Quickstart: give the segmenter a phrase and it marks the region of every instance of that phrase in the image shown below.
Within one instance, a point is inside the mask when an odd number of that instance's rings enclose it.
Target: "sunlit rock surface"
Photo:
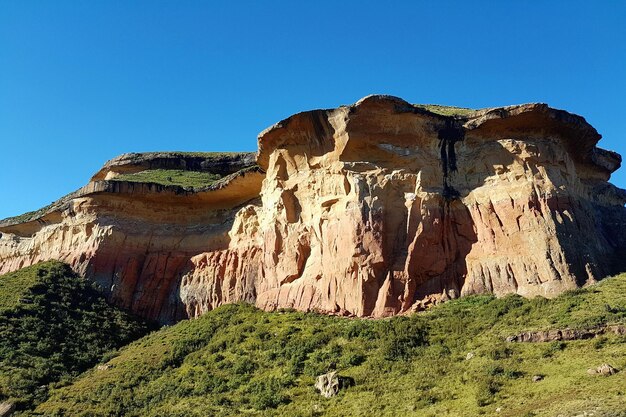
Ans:
[[[204,189],[196,190],[110,180],[121,174],[165,165],[175,169],[207,169],[211,162],[185,162],[167,157],[157,164],[155,154],[123,156],[110,162],[84,188],[31,222],[0,222],[0,272],[7,272],[49,258],[63,259],[81,273],[103,286],[114,302],[144,316],[167,322],[200,314],[225,303],[247,301],[267,310],[286,307],[337,314],[382,317],[425,308],[430,304],[467,294],[482,293],[553,296],[622,270],[626,252],[626,193],[606,182],[622,161],[619,155],[595,147],[601,135],[581,117],[537,103],[475,111],[412,105],[394,96],[369,96],[350,106],[299,113],[260,133],[255,167],[250,154],[232,155],[219,166],[228,177]]]

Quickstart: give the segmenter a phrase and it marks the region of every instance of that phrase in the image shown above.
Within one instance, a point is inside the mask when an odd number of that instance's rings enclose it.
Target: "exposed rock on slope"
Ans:
[[[552,296],[619,270],[626,251],[626,193],[606,182],[621,163],[620,155],[595,147],[601,136],[582,118],[538,103],[477,111],[413,105],[390,96],[368,96],[352,106],[298,113],[268,129],[259,136],[258,168],[250,168],[202,190],[168,186],[114,181],[118,176],[148,169],[187,169],[211,171],[208,162],[161,158],[159,154],[123,156],[108,163],[86,187],[37,220],[24,223],[0,225],[0,273],[47,258],[68,260],[78,271],[102,284],[117,302],[145,316],[170,321],[186,315],[195,316],[226,302],[250,301],[267,310],[282,307],[375,317],[397,314],[464,294],[484,293]],[[253,164],[249,155],[219,165],[230,172]]]

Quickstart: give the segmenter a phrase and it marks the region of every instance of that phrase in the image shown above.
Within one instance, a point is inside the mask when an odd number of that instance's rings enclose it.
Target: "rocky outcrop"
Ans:
[[[314,386],[321,396],[326,398],[330,398],[337,395],[341,389],[348,388],[355,385],[354,379],[350,377],[339,376],[336,371],[331,371],[327,373],[317,376]]]
[[[622,161],[619,155],[595,147],[601,136],[583,118],[540,103],[472,111],[413,105],[392,96],[369,96],[351,106],[299,113],[260,133],[256,160],[259,165],[201,191],[148,184],[111,181],[122,175],[165,165],[170,169],[206,169],[202,162],[161,162],[159,154],[123,156],[106,165],[81,192],[34,222],[0,225],[0,273],[52,256],[70,262],[75,268],[107,289],[113,300],[141,314],[165,321],[199,314],[225,303],[248,301],[268,310],[284,307],[348,315],[382,317],[422,309],[428,305],[467,294],[483,293],[551,296],[594,281],[622,269],[626,253],[626,193],[606,182]],[[233,171],[253,163],[248,156],[219,165]]]
[[[239,297],[243,288],[255,287],[257,305],[267,310],[282,307],[375,317],[393,315],[466,294],[485,293],[551,296],[596,280],[619,269],[625,244],[625,193],[606,182],[612,172],[620,166],[620,155],[595,147],[600,136],[583,118],[540,104],[534,104],[483,110],[457,116],[442,116],[393,97],[371,95],[352,106],[301,113],[274,125],[259,136],[258,163],[266,173],[261,194],[262,205],[247,207],[237,214],[228,250],[194,257],[195,268],[184,276],[181,288],[189,314],[197,314]]]
[[[586,371],[590,375],[594,375],[609,376],[614,375],[619,372],[618,370],[609,364],[605,364],[607,363],[601,365],[596,368],[591,368]]]
[[[626,326],[616,324],[614,325],[606,325],[580,329],[556,329],[540,331],[531,331],[525,332],[515,335],[508,336],[506,339],[507,342],[530,342],[534,343],[541,342],[566,341],[575,340],[583,340],[598,337],[607,334],[626,335]]]
[[[7,402],[4,402],[0,403],[0,417],[7,417],[11,416],[14,412],[15,410],[15,406],[13,403]]]
[[[162,169],[178,170],[215,173],[222,176],[226,176],[255,165],[255,153],[220,153],[166,152],[150,152],[146,153],[130,153],[121,155],[109,161],[92,177],[91,181],[106,180],[113,179],[122,175],[135,173],[147,170]]]
[[[57,259],[68,263],[78,272],[99,284],[113,302],[140,315],[167,323],[187,316],[178,294],[181,276],[192,267],[189,259],[201,252],[228,248],[228,233],[235,215],[241,206],[258,198],[263,176],[254,165],[254,154],[220,155],[217,165],[213,156],[206,156],[200,165],[224,177],[217,182],[199,189],[148,183],[117,181],[112,173],[127,173],[135,169],[137,162],[148,163],[147,169],[175,168],[194,169],[199,157],[193,156],[186,162],[184,154],[125,155],[109,162],[86,186],[22,223],[9,219],[0,225],[0,274],[49,259]],[[152,155],[159,155],[160,161],[155,161]]]

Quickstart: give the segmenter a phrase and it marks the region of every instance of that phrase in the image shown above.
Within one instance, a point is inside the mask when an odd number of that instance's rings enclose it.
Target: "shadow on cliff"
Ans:
[[[416,234],[409,250],[410,256],[407,263],[407,271],[412,278],[409,298],[413,302],[424,299],[436,294],[441,295],[445,294],[444,298],[457,298],[461,293],[468,271],[466,259],[473,246],[478,240],[474,223],[468,208],[458,199],[448,199],[444,197],[433,199],[428,210],[429,216],[422,219],[422,233]]]
[[[475,244],[480,244],[476,221],[483,230],[497,230],[506,240],[510,229],[520,225],[507,224],[507,219],[500,217],[492,201],[483,202],[475,207],[467,207],[462,201],[474,190],[489,186],[489,179],[507,173],[508,168],[519,158],[495,138],[472,137],[472,146],[458,146],[466,140],[465,131],[451,119],[438,130],[441,174],[440,194],[432,193],[425,199],[419,201],[420,209],[418,225],[403,224],[395,230],[407,230],[404,238],[394,238],[387,253],[391,254],[388,269],[378,274],[377,286],[382,289],[387,278],[406,271],[406,286],[402,279],[395,279],[384,307],[397,312],[409,308],[413,303],[431,298],[454,298],[460,295],[468,275],[467,257]],[[515,216],[539,216],[553,224],[557,246],[550,242],[545,256],[556,281],[571,279],[579,286],[624,271],[626,266],[626,237],[622,232],[626,227],[626,209],[620,206],[605,206],[588,199],[575,197],[575,178],[567,178],[565,165],[558,169],[538,169],[539,162],[526,164],[525,169],[530,170],[532,181],[541,175],[554,186],[554,191],[545,196],[533,186],[527,202],[511,202],[512,208],[517,204],[522,204]],[[491,276],[491,272],[477,271],[483,282],[473,283],[478,291],[491,291],[496,279],[503,281],[499,285],[518,287],[515,282],[523,282],[527,277],[510,275],[513,271],[496,270],[503,276]],[[481,236],[482,244],[493,244],[497,253],[498,239],[487,235]],[[374,311],[376,301],[370,295],[366,311]],[[524,137],[518,139],[532,145],[533,140]],[[402,305],[398,305],[400,294],[404,294]],[[477,152],[475,146],[480,146],[481,150]],[[539,248],[529,248],[531,252]]]
[[[626,236],[623,231],[626,230],[626,209],[620,205],[607,205],[591,200],[583,198],[573,198],[569,195],[561,195],[557,194],[546,199],[546,205],[551,210],[549,214],[553,221],[556,229],[556,235],[564,253],[565,260],[578,286],[621,273],[626,272]],[[558,189],[560,178],[551,177]]]
[[[452,119],[447,119],[443,126],[439,128],[438,133],[442,188],[441,195],[436,195],[420,202],[422,212],[426,216],[421,216],[419,228],[421,233],[416,233],[409,247],[409,256],[406,266],[407,272],[411,278],[407,300],[411,303],[436,295],[444,298],[456,298],[460,295],[467,276],[468,270],[466,259],[472,248],[478,241],[476,226],[469,209],[461,200],[469,194],[469,190],[460,190],[454,187],[453,181],[458,172],[457,143],[465,141],[465,131]],[[496,173],[487,169],[479,180],[484,183],[486,178]]]
[[[415,302],[430,299],[437,300],[459,297],[463,289],[468,271],[467,256],[478,241],[477,230],[470,209],[461,201],[474,188],[483,185],[487,178],[495,174],[495,167],[490,166],[480,172],[475,187],[455,187],[459,173],[459,163],[466,163],[462,158],[457,158],[457,145],[465,140],[465,132],[452,118],[437,128],[440,172],[437,183],[421,184],[425,192],[419,193],[409,207],[403,222],[397,222],[392,214],[379,220],[383,223],[382,229],[391,231],[384,234],[383,245],[386,265],[376,273],[377,278],[365,292],[364,314],[369,315],[376,310],[380,314],[396,313],[408,310]],[[385,210],[392,212],[404,209],[399,204],[389,203]],[[508,152],[501,157],[513,160]],[[386,292],[382,301],[380,291]],[[423,169],[418,165],[414,165],[417,170]]]

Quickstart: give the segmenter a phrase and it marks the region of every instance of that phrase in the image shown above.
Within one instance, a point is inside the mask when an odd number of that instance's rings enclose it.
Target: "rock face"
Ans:
[[[114,303],[141,316],[167,323],[186,317],[186,311],[180,300],[179,287],[181,277],[191,267],[190,258],[204,251],[224,249],[228,246],[228,232],[234,216],[241,206],[258,198],[263,176],[254,165],[254,154],[240,154],[201,157],[183,154],[126,154],[107,163],[86,186],[53,204],[47,209],[21,223],[10,219],[0,224],[0,273],[11,271],[48,259],[57,259],[68,263],[78,272],[99,284]],[[185,169],[202,170],[224,176],[221,180],[205,188],[194,189],[175,186],[114,180],[121,174],[137,172],[147,169]]]
[[[15,410],[15,405],[11,403],[7,402],[2,402],[4,403],[0,403],[0,417],[8,417],[12,415]]]
[[[414,310],[461,295],[483,293],[553,296],[622,270],[626,252],[626,193],[606,182],[622,161],[619,155],[595,147],[601,136],[582,118],[540,103],[475,111],[438,109],[413,105],[392,96],[369,96],[351,106],[296,114],[259,134],[257,161],[260,168],[245,171],[204,190],[182,190],[148,184],[113,181],[117,175],[151,168],[156,154],[124,156],[107,164],[86,187],[37,220],[18,224],[0,224],[0,273],[52,257],[66,261],[109,291],[112,300],[143,315],[165,321],[197,315],[228,302],[247,301],[267,310],[284,307],[347,315],[382,317]],[[202,162],[160,161],[169,167],[202,169]],[[241,168],[252,164],[248,155],[245,163],[224,162],[221,167]]]
[[[622,325],[604,325],[583,329],[557,329],[541,331],[525,332],[515,335],[508,336],[506,339],[507,342],[519,342],[517,343],[530,342],[534,343],[541,342],[565,341],[590,339],[607,334],[626,335],[626,326]]]
[[[601,136],[582,118],[538,104],[483,110],[464,116],[444,117],[391,97],[370,96],[349,107],[297,114],[260,134],[258,163],[266,172],[259,206],[249,206],[237,214],[228,250],[194,257],[195,268],[182,279],[181,294],[192,315],[232,300],[242,286],[255,286],[257,305],[268,310],[280,307],[379,317],[421,308],[426,304],[474,293],[537,295],[549,297],[608,275],[620,267],[616,262],[626,247],[623,232],[626,225],[624,192],[605,182],[622,161],[618,155],[594,147]]]

